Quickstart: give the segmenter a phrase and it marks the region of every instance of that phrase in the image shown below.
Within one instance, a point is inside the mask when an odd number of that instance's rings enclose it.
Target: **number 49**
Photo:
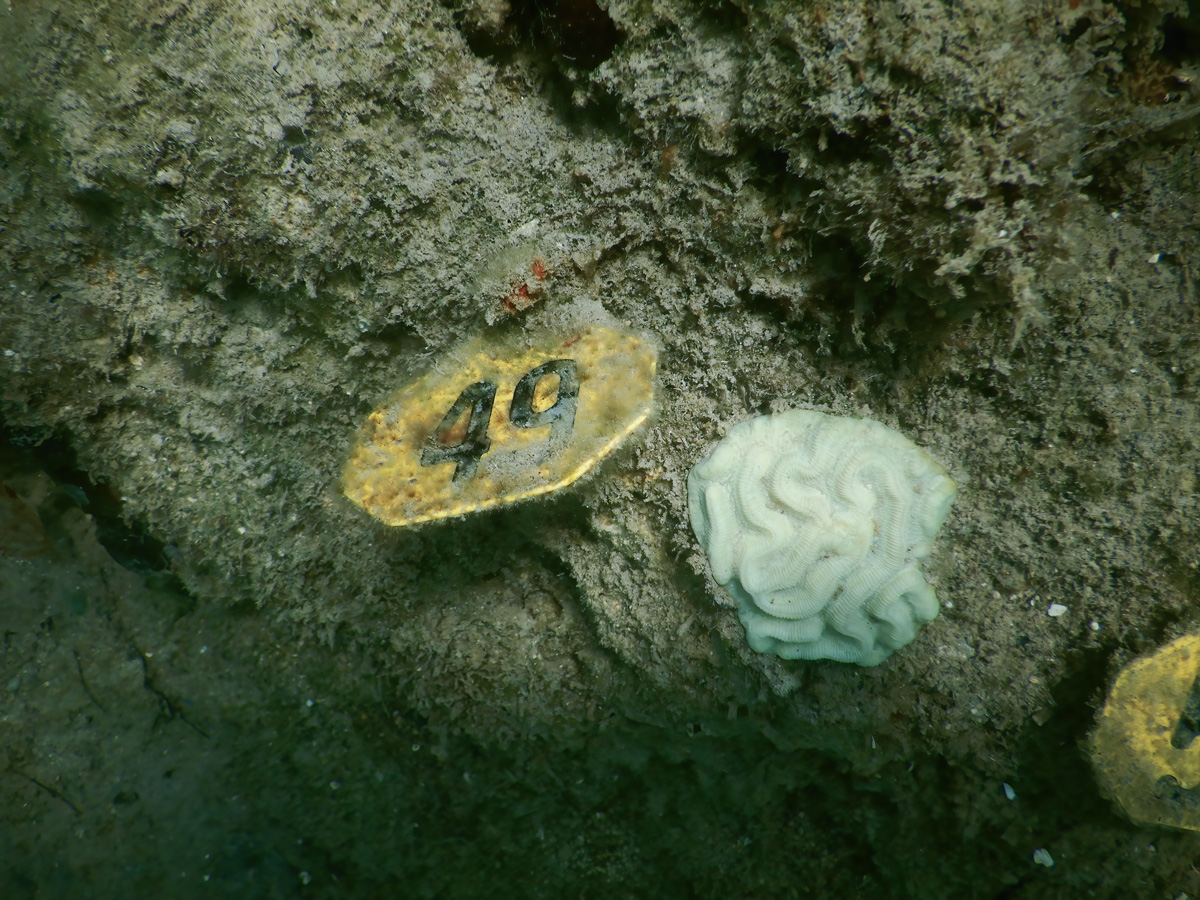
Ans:
[[[479,381],[465,387],[431,435],[419,459],[423,467],[451,461],[456,464],[452,482],[473,477],[480,459],[491,447],[488,431],[497,388],[494,381]],[[509,419],[513,426],[520,428],[535,428],[550,424],[550,440],[566,436],[573,427],[579,391],[576,360],[570,359],[557,359],[542,364],[528,371],[515,386],[510,403]],[[541,410],[534,411],[534,400],[542,380],[553,376],[558,378],[557,394],[553,404]]]

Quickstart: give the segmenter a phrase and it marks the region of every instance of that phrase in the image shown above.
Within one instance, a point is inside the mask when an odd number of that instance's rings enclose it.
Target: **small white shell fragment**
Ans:
[[[1050,853],[1044,848],[1038,848],[1033,851],[1032,858],[1036,864],[1050,868],[1054,867],[1055,862]]]
[[[1051,617],[1059,617],[1068,611],[1068,607],[1061,604],[1054,603],[1049,606],[1048,611],[1048,615]]]
[[[1003,791],[1006,797],[1010,801],[1014,801],[1017,795],[1015,791],[1009,783],[1004,782],[1002,785]]]

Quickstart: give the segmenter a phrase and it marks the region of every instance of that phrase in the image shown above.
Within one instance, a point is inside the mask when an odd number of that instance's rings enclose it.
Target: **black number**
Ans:
[[[1193,682],[1180,714],[1179,720],[1171,736],[1170,741],[1172,747],[1179,750],[1189,749],[1196,738],[1200,733],[1200,675],[1197,675]]]
[[[472,477],[481,456],[489,450],[490,442],[487,433],[496,391],[495,383],[480,381],[465,388],[430,437],[428,446],[423,449],[420,462],[423,467],[445,462],[456,462],[453,481]],[[458,426],[469,408],[469,416],[458,438]]]
[[[538,366],[524,375],[514,390],[510,408],[510,420],[516,427],[531,428],[551,424],[551,440],[570,431],[573,426],[579,390],[576,361],[569,359],[556,359]],[[557,375],[559,379],[555,403],[542,411],[533,411],[533,401],[537,387],[541,380],[552,375]]]
[[[420,464],[424,467],[446,462],[456,463],[452,481],[471,478],[475,473],[479,460],[490,448],[491,444],[487,434],[496,392],[495,382],[481,381],[472,384],[463,390],[430,437],[420,456]],[[551,439],[564,435],[573,428],[579,390],[576,360],[558,359],[539,365],[525,374],[515,387],[511,401],[509,419],[515,427],[533,428],[549,424],[551,428]],[[555,375],[559,378],[554,404],[536,412],[533,405],[537,388],[543,379]]]

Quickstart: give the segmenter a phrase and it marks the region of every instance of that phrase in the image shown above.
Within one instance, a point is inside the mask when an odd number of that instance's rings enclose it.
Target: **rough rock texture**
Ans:
[[[22,558],[43,542],[24,508],[7,499],[3,600],[2,802],[26,818],[0,826],[7,892],[202,893],[213,876],[230,892],[333,897],[403,881],[415,896],[584,896],[622,891],[650,895],[904,897],[1198,896],[1188,837],[1139,831],[1116,817],[1094,787],[1080,744],[1112,674],[1128,658],[1194,626],[1200,575],[1197,253],[1200,24],[1183,2],[662,2],[264,3],[20,4],[0,8],[0,413],[9,445],[1,478],[37,512],[54,551]],[[768,659],[746,649],[734,612],[722,605],[687,523],[685,473],[730,426],[753,415],[800,406],[875,418],[903,432],[946,464],[961,491],[929,565],[944,613],[878,670]],[[353,432],[376,403],[467,337],[541,327],[596,306],[660,342],[659,412],[640,438],[565,497],[411,531],[385,529],[339,496],[337,481]],[[194,766],[156,769],[155,790],[117,785],[144,772],[166,730]],[[165,851],[161,842],[199,817],[209,825]],[[123,710],[125,728],[108,727],[95,707]],[[90,584],[82,610],[62,589]],[[1058,862],[1051,871],[1030,860],[1040,846]]]

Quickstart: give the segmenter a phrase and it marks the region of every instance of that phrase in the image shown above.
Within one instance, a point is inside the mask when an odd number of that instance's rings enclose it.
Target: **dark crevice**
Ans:
[[[597,0],[513,0],[506,13],[498,17],[492,10],[449,1],[456,24],[474,53],[498,66],[503,77],[506,70],[522,81],[521,88],[536,84],[565,126],[580,132],[592,128],[615,134],[625,134],[615,99],[600,91],[589,90],[589,72],[613,55],[623,35]]]
[[[182,591],[182,586],[170,571],[169,548],[151,535],[144,523],[127,521],[120,493],[108,483],[94,480],[79,464],[75,451],[65,439],[12,428],[0,419],[0,471],[42,470],[54,481],[58,489],[38,510],[43,519],[51,518],[74,506],[91,517],[95,525],[97,539],[116,563],[140,575],[168,581],[165,585]]]
[[[83,215],[90,226],[101,229],[110,228],[123,220],[123,206],[116,198],[98,188],[85,190],[70,195],[70,201]]]
[[[1110,650],[1103,648],[1092,648],[1079,653],[1069,667],[1069,674],[1052,689],[1053,715],[1041,726],[1031,719],[1027,721],[1017,755],[1019,777],[1023,786],[1022,794],[1039,812],[1038,819],[1079,820],[1086,817],[1099,821],[1114,816],[1105,800],[1097,793],[1090,768],[1084,761],[1087,735],[1094,724],[1094,704],[1102,699],[1108,682]]]
[[[520,51],[540,56],[551,56],[558,65],[587,71],[593,69],[611,57],[623,35],[611,17],[597,0],[512,0],[507,12],[497,15],[493,10],[469,6],[457,8],[454,13],[455,21],[474,54],[503,66],[511,63]]]
[[[1070,30],[1060,38],[1063,42],[1069,46],[1073,45],[1083,37],[1092,27],[1093,23],[1089,17],[1085,16],[1077,20]]]
[[[287,154],[300,163],[312,163],[312,155],[309,145],[308,135],[304,128],[297,126],[284,126],[282,142],[287,149]]]
[[[513,4],[514,10],[529,9],[539,34],[566,63],[588,70],[593,69],[611,57],[622,35],[612,18],[595,0],[518,0]]]
[[[1166,17],[1161,30],[1162,36],[1162,45],[1158,55],[1174,67],[1196,62],[1200,57],[1200,5],[1193,3],[1191,14],[1184,16],[1172,15]]]

